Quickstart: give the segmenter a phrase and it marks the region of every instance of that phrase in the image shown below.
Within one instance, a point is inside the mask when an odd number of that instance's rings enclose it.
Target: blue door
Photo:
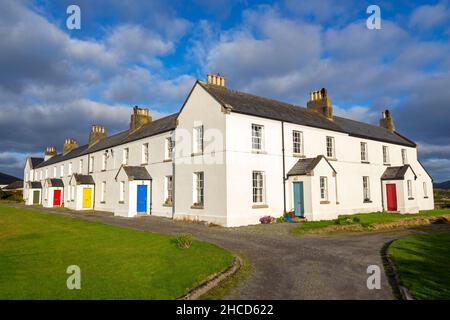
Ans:
[[[138,185],[137,188],[137,212],[147,212],[147,185]]]
[[[303,182],[293,182],[294,202],[294,206],[295,216],[302,217],[304,216],[304,201],[303,186]]]

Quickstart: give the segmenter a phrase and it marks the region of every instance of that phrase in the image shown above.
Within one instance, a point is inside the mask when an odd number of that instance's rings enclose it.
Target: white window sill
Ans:
[[[253,149],[252,152],[252,153],[257,154],[267,154],[267,152],[266,151]]]

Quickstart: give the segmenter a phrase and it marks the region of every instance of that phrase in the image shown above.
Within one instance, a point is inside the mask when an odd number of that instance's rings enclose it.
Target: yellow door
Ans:
[[[88,188],[84,188],[83,191],[83,208],[89,208],[91,207],[92,195],[92,189]]]

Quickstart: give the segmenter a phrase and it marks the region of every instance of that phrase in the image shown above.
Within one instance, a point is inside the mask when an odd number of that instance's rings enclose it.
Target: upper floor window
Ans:
[[[361,142],[361,161],[366,162],[368,161],[368,146],[366,142]]]
[[[303,155],[303,132],[294,130],[292,133],[293,135],[293,153]]]
[[[68,174],[69,176],[72,175],[72,163],[71,161],[68,165]]]
[[[370,188],[369,177],[367,176],[363,176],[363,198],[364,202],[366,202],[370,201]]]
[[[262,125],[252,124],[252,149],[255,150],[262,150],[263,148],[263,132],[264,128]]]
[[[107,167],[107,156],[104,152],[102,155],[102,170],[105,171]]]
[[[252,176],[253,196],[253,203],[265,203],[265,177],[264,172],[260,171],[253,171]]]
[[[402,161],[403,165],[404,165],[408,164],[407,151],[406,149],[401,149]]]
[[[320,199],[325,201],[328,200],[328,188],[327,177],[322,177],[324,176],[320,177]]]
[[[89,167],[89,171],[91,174],[94,170],[94,156],[90,156]]]
[[[129,148],[124,148],[123,151],[123,158],[122,163],[125,165],[127,165],[129,161]]]
[[[193,152],[196,153],[203,153],[204,143],[204,129],[203,125],[201,125],[196,127],[195,126],[193,133]]]
[[[142,153],[141,160],[142,164],[148,164],[149,160],[149,145],[148,143],[144,143],[143,145],[142,143]]]
[[[426,182],[423,182],[423,189],[424,197],[426,198],[428,197],[427,184]]]
[[[57,176],[57,168],[58,167],[54,166],[53,171],[53,177],[56,178]]]
[[[79,174],[82,174],[83,170],[83,159],[80,159],[79,162]]]
[[[24,181],[26,182],[30,181],[28,179],[28,172],[26,172],[25,175],[25,177]]]
[[[335,141],[334,137],[327,136],[326,139],[327,157],[330,158],[335,158]]]
[[[389,164],[389,150],[388,146],[383,146],[383,164]]]
[[[60,167],[60,177],[62,178],[64,175],[64,165],[63,163]]]
[[[173,142],[171,137],[168,138],[166,138],[165,143],[165,159],[167,160],[172,160]]]
[[[43,172],[41,169],[40,174],[40,180],[44,179],[43,178]]]
[[[204,203],[204,173],[202,172],[198,172],[194,173],[194,205],[197,206],[203,207]]]
[[[408,198],[412,198],[413,197],[413,193],[412,180],[407,180],[407,186]]]
[[[45,177],[47,180],[48,176],[48,168],[46,168],[45,171]]]

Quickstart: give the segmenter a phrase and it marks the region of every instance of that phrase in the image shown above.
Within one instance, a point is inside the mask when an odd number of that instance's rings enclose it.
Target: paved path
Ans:
[[[251,264],[251,270],[246,278],[230,291],[226,299],[394,299],[392,291],[384,272],[380,251],[384,244],[391,240],[413,233],[422,232],[418,229],[405,229],[398,231],[362,233],[326,236],[293,236],[288,233],[293,224],[280,224],[235,228],[208,227],[203,225],[177,222],[165,218],[153,217],[127,218],[114,217],[104,214],[94,214],[57,210],[37,209],[70,217],[141,230],[170,234],[191,233],[195,238],[207,241],[246,256]],[[379,265],[382,271],[381,290],[369,290],[366,285],[367,275],[366,270],[369,265]]]

